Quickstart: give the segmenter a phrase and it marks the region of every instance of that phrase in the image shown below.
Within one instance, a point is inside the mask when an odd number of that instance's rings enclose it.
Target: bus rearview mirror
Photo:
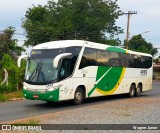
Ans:
[[[21,60],[24,59],[28,59],[28,55],[21,55],[18,59],[17,64],[19,68],[21,65]]]
[[[58,66],[58,64],[60,60],[61,59],[68,56],[72,55],[72,53],[64,53],[62,54],[61,54],[55,57],[53,61],[53,67],[57,68]]]

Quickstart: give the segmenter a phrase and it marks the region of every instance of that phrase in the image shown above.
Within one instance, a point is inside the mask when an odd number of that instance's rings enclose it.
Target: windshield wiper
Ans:
[[[42,80],[45,82],[46,82],[46,80],[44,74],[42,70],[42,67],[43,63],[41,63],[39,69],[38,68],[39,72],[38,70],[37,82],[40,75],[41,75]]]
[[[36,68],[35,69],[32,73],[29,79],[29,81],[32,81],[33,79],[36,75],[37,74],[40,63],[41,62],[36,62],[38,63]],[[35,73],[35,74],[34,75],[34,73]]]

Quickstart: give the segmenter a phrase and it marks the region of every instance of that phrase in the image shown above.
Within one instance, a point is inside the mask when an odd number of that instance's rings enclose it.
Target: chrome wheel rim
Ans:
[[[134,89],[132,87],[131,92],[132,97],[134,94]]]
[[[139,86],[137,89],[138,94],[139,93],[140,93],[141,88]]]
[[[75,97],[76,97],[77,102],[78,101],[81,101],[82,99],[82,94],[79,92],[77,92]]]

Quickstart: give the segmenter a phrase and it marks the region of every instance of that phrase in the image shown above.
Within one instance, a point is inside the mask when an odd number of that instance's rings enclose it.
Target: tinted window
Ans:
[[[152,65],[152,58],[150,57],[142,56],[141,59],[141,65],[142,63],[141,67],[144,68],[150,68]]]
[[[65,49],[65,53],[72,53],[72,55],[63,59],[61,62],[61,66],[59,70],[59,76],[60,80],[61,80],[71,75],[72,74],[77,60],[79,53],[81,49],[81,47],[68,47]]]
[[[85,48],[81,61],[79,68],[79,69],[89,66],[96,66],[97,65],[96,56],[96,49],[86,48]]]
[[[97,50],[97,60],[98,66],[109,66],[109,52],[102,50]]]
[[[147,69],[148,68],[152,67],[152,58],[151,57],[147,57],[146,61],[147,63],[146,64]]]
[[[122,53],[120,58],[121,62],[121,65],[125,67],[129,66],[128,65],[128,63],[127,54]]]
[[[127,62],[126,67],[133,68],[134,66],[134,55],[130,54],[126,54],[127,58]]]
[[[109,63],[110,66],[117,66],[117,67],[121,65],[120,56],[118,55],[121,55],[117,52],[110,52],[110,56]]]
[[[136,68],[150,68],[152,65],[152,57],[143,56],[131,54],[122,53],[118,52],[107,51],[103,50],[98,50],[90,48],[85,48],[81,61],[79,69],[89,66],[104,66],[119,67]]]
[[[134,68],[144,68],[142,67],[141,56],[135,55],[134,55]]]
[[[145,56],[141,56],[141,68],[146,68],[146,57]]]

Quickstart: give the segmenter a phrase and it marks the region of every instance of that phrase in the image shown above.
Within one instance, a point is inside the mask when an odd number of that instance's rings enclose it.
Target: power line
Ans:
[[[101,39],[102,36],[105,36],[105,32],[104,34],[93,33],[89,32],[80,32],[76,31],[78,32],[72,31],[74,32],[59,30],[53,32],[52,27],[45,28],[41,27],[38,27],[37,29],[30,27],[27,28],[32,32],[32,34],[38,35],[37,34],[39,35],[37,36],[42,36],[38,39],[42,40],[44,39],[50,41],[54,40],[58,37],[59,38],[65,39],[63,38],[70,39],[90,39],[88,40],[93,39],[91,40]],[[25,36],[28,34],[20,33],[14,33],[12,34],[17,35]],[[0,32],[3,32],[4,34],[4,31],[0,30]],[[109,37],[108,39],[110,39]]]
[[[24,36],[26,35],[22,33],[14,33],[12,34]],[[5,31],[1,30],[0,31],[1,33],[5,33]]]
[[[151,20],[155,22],[156,21],[160,21],[160,16],[156,15],[153,15],[145,13],[141,11],[138,11],[138,15],[137,16],[142,18],[143,16],[143,18]],[[126,11],[128,11],[128,9],[122,8],[121,9],[121,10]]]

